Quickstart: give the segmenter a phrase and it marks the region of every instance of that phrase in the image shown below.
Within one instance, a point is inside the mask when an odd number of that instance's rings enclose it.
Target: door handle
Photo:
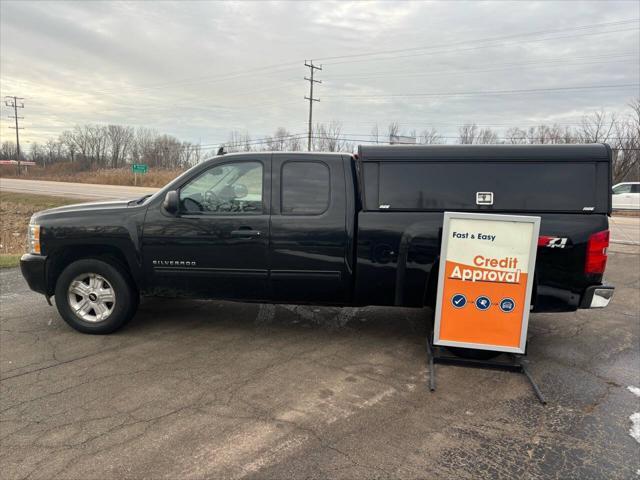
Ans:
[[[231,237],[240,238],[252,238],[259,237],[261,236],[261,232],[256,230],[248,229],[238,229],[240,230],[235,230],[231,231]]]

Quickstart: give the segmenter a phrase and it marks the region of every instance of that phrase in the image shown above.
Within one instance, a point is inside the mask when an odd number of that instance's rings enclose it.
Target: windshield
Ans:
[[[149,198],[145,199],[142,203],[146,203],[155,199],[161,196],[164,197],[164,193],[169,185],[174,184],[175,181],[179,186],[186,177],[190,176],[191,172],[196,168],[202,163],[195,165],[187,170],[177,177],[159,189],[156,193],[152,194]]]

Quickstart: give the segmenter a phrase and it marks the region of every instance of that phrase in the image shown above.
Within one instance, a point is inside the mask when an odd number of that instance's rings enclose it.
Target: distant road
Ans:
[[[0,178],[0,190],[2,191],[35,194],[57,196],[90,200],[133,199],[148,194],[157,192],[158,188],[135,187],[110,185],[77,183],[50,181],[27,180],[8,178]]]

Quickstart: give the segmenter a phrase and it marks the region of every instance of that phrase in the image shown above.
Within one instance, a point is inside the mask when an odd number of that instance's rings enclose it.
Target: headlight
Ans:
[[[29,253],[34,254],[41,254],[41,248],[40,237],[41,229],[39,225],[35,224],[30,224],[28,227],[28,249]]]

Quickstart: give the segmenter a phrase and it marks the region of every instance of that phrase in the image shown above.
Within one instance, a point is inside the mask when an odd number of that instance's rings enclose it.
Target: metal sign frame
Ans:
[[[435,316],[434,323],[434,345],[479,349],[521,354],[525,354],[526,346],[528,325],[537,251],[537,244],[540,226],[541,217],[528,216],[493,214],[453,212],[445,212],[444,215],[440,256]],[[442,306],[444,290],[446,258],[450,234],[450,219],[482,220],[524,223],[533,224],[531,235],[525,299],[523,310],[519,347],[462,342],[440,339],[440,329],[442,318]]]

